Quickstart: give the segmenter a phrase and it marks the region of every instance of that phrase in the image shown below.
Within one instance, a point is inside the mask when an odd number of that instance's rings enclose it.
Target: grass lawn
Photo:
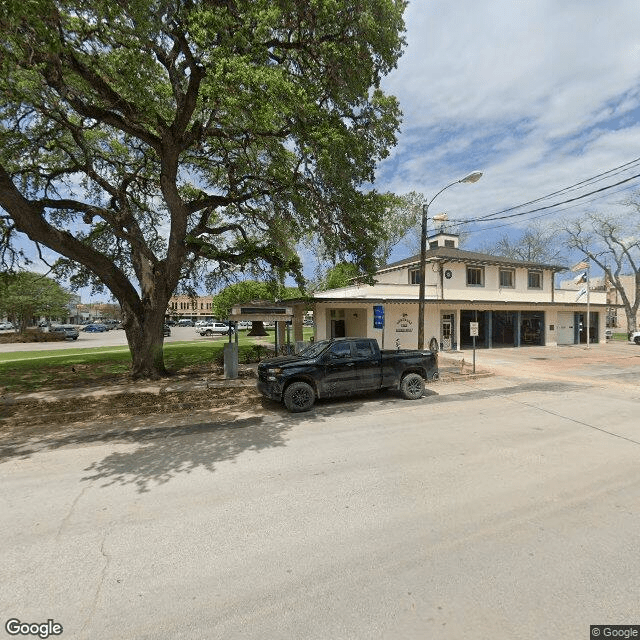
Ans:
[[[81,385],[104,384],[127,379],[132,361],[127,346],[113,347],[55,349],[40,351],[17,351],[9,353],[0,353],[0,391],[13,392],[34,391],[41,387],[68,387]],[[165,365],[169,370],[179,374],[200,372],[214,365],[222,366],[223,347],[227,340],[200,340],[164,343]],[[262,338],[248,337],[245,332],[240,332],[238,338],[240,363],[257,361],[269,352],[259,344],[267,342],[273,347],[273,332]],[[303,335],[306,341],[314,334],[312,329],[305,327]]]

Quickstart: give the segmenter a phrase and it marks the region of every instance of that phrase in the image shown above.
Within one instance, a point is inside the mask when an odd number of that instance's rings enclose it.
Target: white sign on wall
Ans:
[[[479,323],[477,322],[470,322],[470,335],[471,337],[480,335],[479,334]]]

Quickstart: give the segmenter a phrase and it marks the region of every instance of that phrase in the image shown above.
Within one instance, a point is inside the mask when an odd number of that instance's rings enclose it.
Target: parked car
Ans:
[[[636,345],[640,345],[640,331],[635,331],[637,332],[630,332],[629,335],[629,341],[635,343]]]
[[[176,325],[176,322],[173,320],[168,320],[164,323],[167,325],[171,327]]]
[[[116,328],[118,324],[118,320],[112,319],[107,318],[107,319],[102,320],[101,324],[104,324],[107,328],[109,330]]]
[[[83,331],[88,332],[104,332],[108,331],[108,329],[106,325],[99,323],[95,323],[87,325],[83,328]]]
[[[12,323],[8,322],[1,322],[0,325],[0,330],[12,330],[14,329],[14,325]]]
[[[49,328],[49,333],[60,334],[64,334],[65,339],[77,340],[79,336],[79,332],[77,328],[73,326],[68,325],[64,326],[53,326]]]
[[[438,379],[437,353],[426,350],[380,350],[376,340],[369,338],[340,338],[314,343],[296,355],[278,357],[265,360],[258,365],[258,390],[267,397],[284,403],[287,409],[293,413],[310,410],[316,399],[391,388],[399,389],[405,399],[419,399],[423,394],[425,381]]]
[[[178,326],[183,327],[192,327],[194,326],[194,322],[192,320],[188,319],[180,319],[178,322]]]
[[[164,336],[166,337],[171,335],[171,330],[168,324],[164,324]]]
[[[230,333],[234,333],[234,329],[226,323],[220,322],[211,322],[207,324],[198,327],[194,330],[202,336],[211,336],[216,334],[221,335],[229,334]]]

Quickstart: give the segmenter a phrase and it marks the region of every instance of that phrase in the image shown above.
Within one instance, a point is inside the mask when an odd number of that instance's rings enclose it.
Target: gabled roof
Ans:
[[[490,265],[499,265],[515,267],[545,269],[556,271],[563,271],[569,268],[563,265],[551,265],[534,262],[520,261],[509,258],[482,253],[467,251],[455,248],[445,247],[437,247],[432,249],[428,249],[426,253],[426,260],[432,262],[436,261],[457,262]],[[418,265],[420,261],[420,254],[387,265],[376,271],[379,273],[414,265]]]

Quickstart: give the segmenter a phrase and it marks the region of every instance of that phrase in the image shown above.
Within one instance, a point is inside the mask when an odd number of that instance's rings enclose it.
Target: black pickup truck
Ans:
[[[430,351],[404,350],[380,350],[376,339],[364,338],[340,338],[314,343],[296,355],[272,358],[259,363],[257,389],[267,397],[284,403],[288,410],[294,412],[307,411],[312,407],[316,399],[391,388],[399,389],[406,399],[417,399],[423,395],[425,380],[433,380],[438,378],[437,354]]]

